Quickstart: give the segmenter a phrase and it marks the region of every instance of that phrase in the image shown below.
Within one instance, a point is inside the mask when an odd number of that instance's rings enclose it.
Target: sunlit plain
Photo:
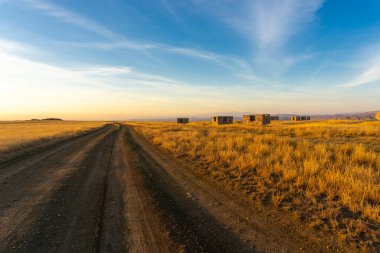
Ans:
[[[329,120],[303,123],[281,122],[272,122],[270,126],[246,126],[239,124],[214,127],[209,123],[193,123],[186,125],[179,125],[171,123],[137,123],[133,124],[147,139],[179,157],[187,156],[195,160],[200,159],[203,163],[208,165],[205,173],[216,179],[222,180],[254,199],[281,209],[291,210],[294,214],[316,229],[333,230],[342,239],[362,245],[371,244],[376,237],[375,232],[371,230],[371,224],[380,222],[380,121]]]
[[[69,121],[18,121],[16,122],[0,122],[0,153],[15,151],[36,144],[36,142],[42,142],[55,139],[72,136],[82,133],[84,131],[104,125],[106,122],[91,122]]]

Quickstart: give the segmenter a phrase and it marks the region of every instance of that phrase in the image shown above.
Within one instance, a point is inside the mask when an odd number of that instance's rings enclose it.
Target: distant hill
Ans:
[[[346,113],[327,115],[312,115],[312,119],[374,119],[376,111],[372,111],[370,112],[362,112],[350,113]]]
[[[57,118],[47,118],[43,119],[31,119],[31,121],[63,121],[63,119]]]

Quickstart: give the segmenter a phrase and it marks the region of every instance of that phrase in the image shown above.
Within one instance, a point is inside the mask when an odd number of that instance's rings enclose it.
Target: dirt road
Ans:
[[[297,238],[261,221],[247,208],[234,201],[224,192],[192,174],[187,165],[165,154],[145,141],[129,127],[116,125],[108,125],[103,128],[27,156],[0,164],[0,252],[306,252],[327,252],[307,238]]]

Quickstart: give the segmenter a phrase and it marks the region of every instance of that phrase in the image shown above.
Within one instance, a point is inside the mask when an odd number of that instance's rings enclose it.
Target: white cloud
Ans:
[[[356,87],[371,84],[380,84],[380,44],[372,45],[366,47],[362,49],[358,55],[352,60],[352,65],[356,68],[360,68],[357,74],[351,78],[351,79],[344,83],[337,85],[337,87]],[[354,73],[354,70],[350,71]]]
[[[93,32],[108,38],[116,39],[120,37],[108,29],[89,19],[58,6],[40,1],[36,0],[22,0],[22,2],[33,8],[41,11],[45,14],[62,20],[68,23],[76,25],[82,28]]]
[[[375,65],[371,66],[367,69],[351,80],[344,84],[343,84],[339,86],[346,87],[355,87],[370,84],[376,83],[380,84],[380,64],[378,63]]]
[[[85,74],[91,76],[101,76],[105,77],[110,76],[117,76],[122,75],[129,74],[133,71],[131,67],[121,66],[123,67],[105,66],[93,66],[91,67],[74,69],[73,71]]]
[[[280,46],[289,40],[294,35],[306,27],[310,22],[314,20],[316,12],[323,5],[323,0],[265,0],[261,1],[250,1],[248,9],[250,12],[245,23],[239,22],[236,24],[244,31],[255,40],[260,47],[275,47]]]
[[[199,8],[205,8],[214,15],[219,17],[230,26],[241,33],[252,41],[260,48],[273,48],[280,47],[289,40],[292,36],[301,31],[311,23],[315,19],[316,13],[323,5],[324,0],[243,0],[238,2],[231,0],[222,1],[216,0],[192,0]]]
[[[103,36],[111,40],[111,42],[98,42],[86,43],[60,42],[60,44],[70,46],[92,48],[107,50],[118,49],[122,48],[142,51],[155,50],[205,60],[216,63],[231,70],[242,72],[242,75],[249,76],[247,75],[253,76],[254,75],[252,70],[248,63],[237,57],[233,57],[190,48],[183,48],[161,43],[141,42],[134,42],[124,37],[114,33],[110,30],[92,20],[70,11],[62,7],[38,0],[21,0],[34,9],[41,11],[45,14],[59,19],[67,23],[75,25]],[[161,4],[165,6],[166,9],[174,15],[174,11],[171,7],[165,0],[161,0]]]
[[[103,50],[128,49],[138,50],[142,50],[146,52],[155,52],[155,51],[178,55],[206,61],[215,63],[230,70],[239,75],[243,76],[251,76],[251,78],[256,76],[253,71],[251,66],[244,60],[238,57],[231,56],[219,54],[207,51],[200,50],[191,48],[183,48],[165,44],[159,43],[132,43],[128,41],[117,41],[115,42],[91,42],[87,43],[77,42],[57,42],[61,45],[72,47],[87,48],[93,48]]]
[[[16,54],[25,54],[34,53],[37,51],[36,48],[33,47],[29,45],[27,45],[23,43],[11,41],[0,38],[0,52],[4,52]]]
[[[12,53],[0,47],[0,104],[1,108],[12,109],[8,107],[38,104],[44,103],[44,105],[60,105],[64,107],[67,103],[74,104],[80,104],[86,100],[103,100],[106,98],[112,98],[124,96],[126,100],[135,101],[137,105],[148,101],[161,101],[162,99],[171,100],[181,98],[185,100],[192,100],[196,97],[211,97],[216,98],[222,96],[224,92],[216,91],[214,87],[204,86],[200,87],[185,83],[162,76],[139,72],[128,66],[86,66],[81,68],[69,69],[38,62],[17,55],[18,44],[7,41],[7,48],[12,48]],[[208,104],[208,101],[202,100],[201,104]]]

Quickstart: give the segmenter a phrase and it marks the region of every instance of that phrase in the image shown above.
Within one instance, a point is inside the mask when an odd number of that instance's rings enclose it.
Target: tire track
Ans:
[[[177,252],[176,247],[169,237],[168,232],[163,223],[150,194],[147,190],[140,172],[137,170],[135,158],[132,151],[128,149],[125,139],[125,127],[123,126],[117,135],[114,151],[112,165],[109,176],[111,182],[109,191],[108,198],[116,198],[113,204],[108,200],[105,211],[104,228],[102,232],[100,252],[122,252],[117,250],[117,246],[125,245],[124,250],[130,252]],[[123,220],[126,222],[118,228],[124,231],[123,238],[113,238],[113,230],[117,229],[114,223]],[[117,193],[121,193],[122,199],[122,203],[118,203],[118,197]],[[119,206],[112,209],[111,205]]]

